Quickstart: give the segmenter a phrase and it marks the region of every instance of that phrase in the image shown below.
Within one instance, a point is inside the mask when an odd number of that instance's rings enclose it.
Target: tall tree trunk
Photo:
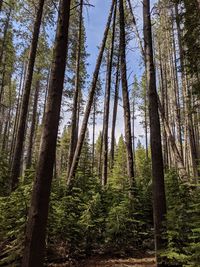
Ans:
[[[36,83],[35,90],[34,98],[33,109],[32,119],[31,123],[30,132],[29,140],[27,154],[27,158],[26,167],[28,170],[31,166],[32,162],[33,146],[35,133],[36,123],[37,115],[38,99],[40,86],[40,82],[39,79]]]
[[[198,170],[198,166],[199,156],[198,158],[197,148],[194,136],[194,132],[192,112],[191,101],[191,92],[189,92],[188,87],[188,80],[185,68],[184,59],[184,53],[182,45],[182,37],[180,21],[179,17],[180,17],[178,10],[178,4],[175,4],[175,13],[177,28],[178,42],[179,46],[180,58],[180,65],[182,81],[182,88],[183,92],[184,102],[185,122],[185,134],[187,130],[188,131],[187,133],[189,138],[189,142],[191,154],[191,160],[194,178],[194,181],[197,182],[199,175],[200,177],[200,171]],[[188,153],[186,145],[185,146],[185,155],[189,154]],[[185,141],[186,139],[186,133],[185,135]]]
[[[156,79],[154,63],[153,55],[152,38],[151,22],[150,11],[150,5],[149,0],[143,0],[143,9],[144,31],[145,57],[146,61],[147,73],[148,91],[149,105],[150,127],[150,141],[151,145],[152,165],[153,187],[153,201],[154,221],[155,241],[155,245],[157,260],[157,266],[162,267],[165,265],[161,262],[160,253],[160,249],[165,249],[166,243],[164,237],[163,222],[165,221],[166,209],[166,202],[164,180],[163,159],[162,154],[161,137],[160,122],[159,118],[157,97],[156,86]]]
[[[103,140],[103,160],[102,179],[102,186],[104,186],[107,184],[108,168],[108,132],[109,122],[110,102],[111,86],[112,78],[113,58],[114,48],[115,34],[116,14],[117,8],[117,4],[115,4],[115,6],[113,20],[112,34],[111,47],[110,51],[108,51],[108,55],[107,57],[108,63],[107,68],[106,87],[105,97],[104,116],[104,120],[103,125],[104,123]]]
[[[96,101],[94,101],[93,106],[93,110],[92,125],[92,174],[94,175],[95,158],[95,136],[96,120]]]
[[[114,101],[113,110],[112,124],[111,135],[111,146],[110,150],[111,160],[111,168],[113,168],[114,164],[115,144],[115,131],[116,127],[117,111],[118,107],[119,93],[119,87],[120,79],[119,74],[120,76],[120,69],[119,71],[120,66],[120,62],[119,51],[118,53],[118,58],[116,74],[115,83]]]
[[[134,173],[133,156],[132,145],[131,126],[131,122],[130,107],[128,89],[126,67],[126,47],[125,28],[124,7],[123,0],[119,0],[119,10],[120,32],[120,53],[121,73],[122,87],[123,105],[124,113],[125,133],[125,137],[127,156],[127,168],[129,180],[130,192],[130,196],[133,197],[134,185]]]
[[[68,161],[67,176],[68,178],[73,158],[73,156],[76,148],[77,142],[77,134],[78,136],[77,123],[78,104],[78,100],[80,93],[80,69],[81,51],[82,33],[83,13],[83,0],[80,0],[80,11],[79,22],[78,41],[77,46],[76,65],[76,69],[75,88],[73,100],[72,116],[71,121],[71,133],[69,149]]]
[[[4,51],[5,53],[6,41],[7,35],[9,27],[10,22],[11,12],[12,10],[10,6],[8,13],[7,12],[7,16],[4,28],[3,39],[1,48],[0,53],[0,67],[2,66]]]
[[[19,88],[17,101],[16,106],[16,110],[15,114],[14,123],[12,134],[10,150],[9,160],[9,164],[11,164],[13,153],[15,143],[15,139],[18,119],[20,107],[21,96],[21,92],[23,87],[23,81],[25,69],[25,63],[23,63],[21,72],[20,77]]]
[[[23,256],[22,267],[42,267],[44,259],[45,241],[49,202],[55,157],[58,130],[60,115],[61,102],[62,96],[67,53],[68,33],[70,10],[70,0],[61,0],[59,6],[57,30],[56,35],[52,64],[47,104],[45,116],[38,163],[30,207],[26,231],[25,248]]]
[[[21,160],[22,158],[23,147],[25,136],[26,121],[28,112],[29,101],[32,81],[33,74],[35,61],[37,50],[39,34],[43,11],[44,1],[46,0],[40,0],[38,6],[36,18],[35,20],[33,33],[30,51],[28,64],[27,69],[27,74],[24,88],[24,92],[19,120],[19,123],[17,131],[16,144],[14,153],[13,158],[13,163],[11,168],[11,172],[12,190],[13,190],[17,187],[19,179],[20,171]]]
[[[108,33],[110,27],[114,6],[115,0],[112,1],[112,2],[110,11],[103,39],[102,43],[97,60],[97,61],[94,73],[90,91],[88,96],[88,100],[85,111],[79,137],[74,155],[73,160],[70,171],[67,183],[67,185],[71,187],[72,185],[72,180],[74,176],[76,169],[78,165],[80,155],[84,140],[88,122],[89,117],[93,101],[94,96],[100,68],[105,47]]]
[[[27,68],[27,64],[28,63],[24,62],[23,70],[22,71],[20,81],[19,91],[16,110],[15,117],[15,119],[13,133],[11,148],[9,166],[12,166],[13,158],[14,151],[16,143],[16,131],[18,127],[19,121],[20,109],[21,111],[22,98],[24,90],[24,83],[26,75]]]

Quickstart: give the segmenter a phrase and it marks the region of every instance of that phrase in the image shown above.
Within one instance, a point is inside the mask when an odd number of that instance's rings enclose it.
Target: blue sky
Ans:
[[[100,46],[108,15],[109,9],[110,11],[111,0],[90,0],[90,5],[91,3],[95,7],[85,8],[84,14],[86,31],[87,39],[87,51],[90,55],[88,60],[89,64],[88,71],[91,77],[95,66],[96,60],[98,53],[98,46]],[[133,76],[136,74],[139,78],[143,72],[142,66],[142,62],[136,40],[133,40],[129,46],[127,52],[127,66],[128,78],[130,75],[129,82],[130,85],[133,81]],[[124,134],[123,117],[123,110],[121,105],[119,105],[117,121],[116,132],[116,138],[118,139],[121,134]],[[139,30],[142,30],[142,16],[141,1],[134,1],[134,6],[136,6],[136,15],[138,22]],[[135,129],[136,137],[141,139],[141,136],[144,132],[140,123],[141,118],[138,114],[135,124],[136,124]],[[96,138],[98,135],[100,130],[102,130],[102,120],[103,119],[99,118],[96,128],[97,129],[96,134]],[[134,51],[130,51],[129,48],[134,48]],[[112,100],[111,102],[111,112],[112,110]],[[111,119],[109,124],[111,125]]]

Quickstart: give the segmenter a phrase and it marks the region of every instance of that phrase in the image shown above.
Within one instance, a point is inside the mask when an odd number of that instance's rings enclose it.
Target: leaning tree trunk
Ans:
[[[163,222],[165,221],[166,209],[166,203],[165,190],[164,179],[163,162],[161,140],[160,119],[159,121],[158,105],[156,87],[156,79],[154,63],[153,55],[152,38],[151,22],[150,11],[150,4],[149,0],[144,0],[143,3],[144,34],[145,54],[147,73],[148,92],[149,104],[150,128],[150,139],[151,147],[152,165],[153,187],[153,202],[154,220],[155,242],[155,246],[157,259],[157,263],[159,267],[164,266],[161,261],[160,252],[161,249],[165,249],[166,244],[165,240],[163,236],[164,232],[163,227]]]
[[[61,102],[62,96],[67,53],[68,33],[70,10],[70,0],[60,0],[59,12],[56,37],[55,42],[52,65],[47,104],[40,150],[38,163],[34,185],[26,232],[25,244],[25,248],[23,256],[22,267],[39,267],[43,266],[45,245],[46,228],[47,222],[49,201],[55,156],[57,137],[60,115]]]
[[[104,119],[103,143],[103,159],[102,178],[102,186],[104,186],[107,184],[108,168],[108,130],[109,122],[110,102],[111,86],[112,78],[113,58],[114,48],[115,34],[116,14],[117,9],[117,5],[115,3],[115,7],[113,20],[112,35],[111,45],[111,49],[112,50],[108,51],[108,59],[107,57],[108,62],[107,69],[106,85],[105,100],[104,115]]]
[[[81,53],[81,49],[82,43],[81,45],[82,37],[82,33],[83,13],[83,0],[80,0],[80,7],[79,26],[78,39],[77,48],[76,69],[75,88],[73,100],[72,116],[71,123],[71,132],[69,150],[68,161],[67,176],[68,178],[73,158],[73,156],[76,148],[77,142],[78,129],[77,128],[78,122],[77,124],[78,106],[78,98],[80,94],[80,67]]]
[[[131,126],[131,122],[130,107],[128,89],[126,67],[126,53],[125,49],[126,49],[125,29],[125,25],[124,8],[123,0],[119,0],[119,9],[120,31],[120,53],[121,73],[122,87],[123,105],[124,111],[125,133],[125,137],[127,156],[127,167],[129,180],[130,192],[130,196],[133,197],[134,185],[134,173],[133,156],[132,145]]]
[[[13,162],[11,168],[11,176],[12,190],[13,190],[17,187],[19,179],[21,162],[23,150],[23,147],[25,136],[26,121],[28,112],[29,101],[32,81],[33,74],[35,61],[37,50],[39,34],[43,11],[44,3],[45,0],[40,0],[38,6],[36,18],[34,25],[34,27],[31,45],[28,64],[27,69],[27,74],[25,83],[24,88],[24,92],[19,120],[19,124],[18,126],[16,140],[16,144],[13,157]]]
[[[80,155],[84,140],[88,122],[89,117],[92,105],[98,79],[99,72],[106,43],[107,37],[111,22],[114,6],[115,0],[113,0],[112,3],[107,23],[101,47],[99,53],[94,73],[90,91],[88,96],[88,100],[85,111],[79,137],[76,148],[71,167],[70,172],[68,178],[67,184],[70,188],[72,185],[72,181],[73,177],[78,165]]]

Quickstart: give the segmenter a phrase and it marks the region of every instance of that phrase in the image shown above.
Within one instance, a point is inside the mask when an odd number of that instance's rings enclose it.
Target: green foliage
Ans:
[[[28,182],[26,184],[22,184],[13,192],[9,196],[5,196],[0,198],[0,235],[1,253],[0,266],[20,266],[20,259],[22,255],[23,246],[24,238],[26,218],[27,218],[30,199],[31,185],[30,181],[32,180],[32,174],[27,174],[26,178]]]
[[[7,161],[7,155],[4,153],[0,153],[0,196],[4,196],[8,194],[9,190],[9,167]]]
[[[200,253],[200,237],[199,233],[200,227],[200,212],[199,191],[195,189],[188,185],[182,183],[178,180],[178,176],[175,171],[170,171],[166,177],[167,197],[168,212],[167,217],[167,230],[168,248],[164,255],[168,258],[169,262],[175,265],[192,266],[198,266],[200,259],[199,257]]]

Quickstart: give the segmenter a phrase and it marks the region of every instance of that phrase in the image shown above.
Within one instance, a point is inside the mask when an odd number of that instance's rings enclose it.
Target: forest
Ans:
[[[100,267],[112,266],[159,267],[200,267],[200,0],[9,0],[0,0],[0,266],[15,267],[69,266]]]

